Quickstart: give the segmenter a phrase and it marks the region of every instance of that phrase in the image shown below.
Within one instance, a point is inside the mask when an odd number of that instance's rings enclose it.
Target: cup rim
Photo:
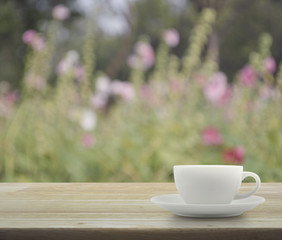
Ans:
[[[174,168],[180,168],[178,167],[185,168],[243,168],[243,166],[241,165],[174,165]]]

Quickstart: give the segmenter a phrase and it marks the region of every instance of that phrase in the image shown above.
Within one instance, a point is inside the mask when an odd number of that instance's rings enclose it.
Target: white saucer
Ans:
[[[218,217],[228,217],[241,215],[242,213],[251,209],[264,202],[265,202],[265,198],[253,195],[249,197],[244,199],[234,200],[229,204],[186,204],[179,194],[170,194],[168,195],[162,195],[156,196],[151,198],[151,201],[156,204],[163,208],[176,214],[176,215],[188,217],[198,217],[202,218],[213,217],[211,218]]]

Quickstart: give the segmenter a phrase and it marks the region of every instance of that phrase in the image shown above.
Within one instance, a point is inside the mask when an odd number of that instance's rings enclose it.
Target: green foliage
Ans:
[[[271,39],[269,35],[263,35],[259,43],[258,51],[252,54],[250,61],[257,73],[256,84],[251,87],[244,86],[240,81],[240,76],[236,76],[236,81],[232,87],[232,93],[227,103],[217,105],[207,100],[204,92],[215,73],[207,65],[208,60],[204,50],[215,19],[215,12],[211,9],[205,9],[202,13],[192,35],[187,53],[182,59],[170,54],[170,50],[164,42],[160,44],[157,53],[157,61],[152,72],[148,77],[142,69],[133,69],[130,80],[133,84],[135,97],[126,100],[111,94],[104,108],[93,107],[92,98],[97,94],[100,75],[95,70],[94,42],[92,33],[88,33],[83,50],[83,63],[86,74],[78,81],[75,71],[76,65],[59,74],[56,86],[37,87],[29,81],[31,75],[39,75],[47,79],[50,75],[50,63],[53,52],[55,28],[57,22],[49,27],[53,27],[46,46],[42,51],[31,51],[26,62],[24,89],[18,102],[13,105],[7,101],[8,92],[1,93],[0,120],[0,176],[3,181],[172,181],[172,169],[174,164],[230,164],[222,157],[225,150],[239,145],[244,147],[246,152],[243,164],[246,170],[257,172],[264,181],[282,181],[282,161],[280,154],[282,147],[282,129],[281,90],[275,87],[275,81],[268,81],[274,77],[263,67],[263,60],[270,54]],[[216,126],[223,135],[223,144],[215,146],[202,144],[202,131],[209,126]],[[96,128],[92,126],[94,121],[92,114],[97,114],[98,121]],[[271,96],[261,97],[262,90],[273,93]],[[277,81],[281,84],[281,72]],[[87,117],[85,126],[85,112]],[[252,56],[256,56],[254,61]]]

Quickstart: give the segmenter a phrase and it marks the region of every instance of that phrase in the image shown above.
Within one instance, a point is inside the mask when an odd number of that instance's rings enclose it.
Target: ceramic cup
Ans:
[[[176,165],[174,168],[174,177],[177,190],[185,202],[189,204],[229,204],[234,199],[240,199],[249,197],[257,191],[261,183],[259,176],[252,172],[243,172],[243,166],[223,165]],[[247,193],[241,194],[238,193],[242,180],[249,176],[254,178],[256,182],[256,185],[253,190]]]

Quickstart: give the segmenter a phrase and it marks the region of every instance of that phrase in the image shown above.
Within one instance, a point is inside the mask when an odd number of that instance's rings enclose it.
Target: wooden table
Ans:
[[[0,239],[114,239],[206,239],[282,239],[282,183],[263,183],[257,194],[266,198],[265,203],[237,217],[213,219],[200,219],[179,217],[150,202],[150,197],[161,194],[176,193],[176,189],[174,183],[0,183]],[[243,184],[242,188],[246,191],[251,188],[253,184]]]

